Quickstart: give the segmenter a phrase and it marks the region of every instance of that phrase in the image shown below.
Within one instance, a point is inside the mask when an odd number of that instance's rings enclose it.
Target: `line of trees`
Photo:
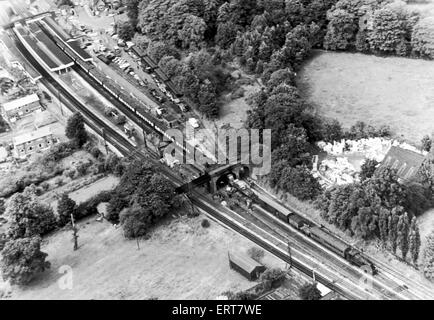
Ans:
[[[321,210],[321,215],[325,220],[350,234],[366,240],[379,239],[383,245],[394,253],[399,249],[402,257],[405,261],[409,253],[412,263],[417,264],[421,242],[415,215],[408,210],[411,200],[407,186],[400,184],[395,170],[384,168],[365,178],[362,182],[333,187],[325,191],[316,201],[317,208]]]
[[[405,56],[413,56],[432,59],[434,55],[434,18],[421,18],[418,12],[408,8],[405,2],[397,0],[339,0],[327,13],[328,26],[323,46],[329,50],[354,50],[365,53]]]

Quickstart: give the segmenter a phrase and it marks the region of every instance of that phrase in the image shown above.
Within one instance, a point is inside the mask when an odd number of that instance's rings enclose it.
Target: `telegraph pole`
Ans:
[[[64,114],[62,106],[61,98],[59,89],[57,89],[57,94],[60,108],[62,116],[64,116]]]
[[[291,248],[291,244],[288,240],[287,247],[288,245],[288,251],[290,262],[289,268],[292,268],[292,253]]]
[[[76,251],[78,248],[78,229],[75,224],[73,214],[71,214],[71,219],[73,234],[74,247],[74,251]]]
[[[104,144],[106,153],[107,156],[108,154],[108,148],[106,139],[105,134],[105,130],[106,129],[102,128],[102,136],[104,140]]]

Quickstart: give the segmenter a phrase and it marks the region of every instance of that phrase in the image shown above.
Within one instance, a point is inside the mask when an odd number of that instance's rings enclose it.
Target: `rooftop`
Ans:
[[[14,145],[20,145],[24,143],[36,140],[47,136],[51,134],[52,134],[51,130],[49,127],[45,126],[37,130],[27,133],[22,134],[18,136],[14,137],[13,141]]]
[[[3,107],[5,111],[9,111],[14,110],[21,107],[35,102],[39,102],[39,98],[37,94],[32,94],[18,99],[7,102],[3,104]]]
[[[254,271],[256,267],[262,267],[262,264],[261,264],[249,257],[244,255],[239,255],[231,253],[228,253],[230,261],[235,264],[242,269],[250,273]]]
[[[413,151],[394,146],[392,146],[386,155],[380,167],[383,168],[388,167],[397,170],[397,174],[399,178],[404,179],[408,179],[415,175],[418,171],[425,159],[424,155]]]

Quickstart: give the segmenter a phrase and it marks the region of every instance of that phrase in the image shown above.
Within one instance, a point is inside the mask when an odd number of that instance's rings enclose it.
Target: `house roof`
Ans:
[[[390,167],[388,168],[396,169],[398,177],[402,179],[408,179],[415,175],[418,171],[425,159],[425,156],[416,152],[398,147],[392,146],[386,155],[380,167],[381,168]]]
[[[263,265],[261,264],[249,257],[244,255],[239,255],[231,253],[228,253],[230,261],[235,264],[242,269],[248,272],[248,273],[252,273],[257,267],[263,267]]]
[[[51,134],[52,134],[51,130],[49,127],[45,126],[37,130],[27,133],[22,134],[18,136],[14,137],[13,141],[14,145],[19,145],[24,143],[33,141],[47,136]]]
[[[3,104],[3,107],[5,111],[9,111],[14,110],[21,107],[35,102],[39,102],[39,98],[37,94],[32,94],[18,99],[7,102]]]

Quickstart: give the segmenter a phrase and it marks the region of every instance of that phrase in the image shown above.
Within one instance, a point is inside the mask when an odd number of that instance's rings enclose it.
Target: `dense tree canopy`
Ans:
[[[38,273],[42,272],[50,267],[50,263],[46,260],[47,254],[41,251],[41,237],[30,237],[28,238],[23,238],[7,241],[1,253],[2,257],[2,269],[1,267],[2,275],[5,280],[9,280],[13,284],[24,285],[29,283]]]
[[[8,234],[13,239],[43,235],[55,229],[56,223],[56,218],[51,207],[47,205],[39,203],[34,195],[27,189],[22,193],[15,193],[10,199],[5,213],[9,216],[10,223]]]
[[[79,147],[83,146],[84,144],[88,139],[88,135],[84,125],[84,120],[83,116],[79,113],[76,113],[69,118],[68,119],[65,131],[66,136],[70,139],[74,141]]]

